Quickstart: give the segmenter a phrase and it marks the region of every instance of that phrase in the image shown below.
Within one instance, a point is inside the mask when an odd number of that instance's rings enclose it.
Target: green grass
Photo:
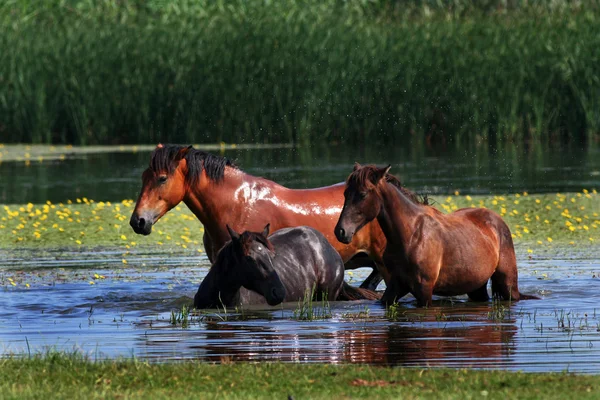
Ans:
[[[119,1],[99,0],[5,0],[0,8],[0,134],[10,142],[94,144],[173,142],[234,142],[238,143],[293,142],[301,143],[332,142],[359,143],[370,141],[402,143],[435,131],[457,142],[571,138],[583,142],[600,132],[600,3],[596,0],[585,1],[417,0],[338,1],[190,0]]]
[[[46,249],[55,248],[88,249],[101,247],[118,248],[128,251],[138,248],[155,248],[167,251],[173,249],[203,252],[202,241],[203,227],[183,203],[167,213],[153,228],[153,233],[148,236],[136,235],[129,226],[128,222],[135,203],[132,199],[116,203],[96,202],[91,199],[81,198],[64,203],[0,205],[0,248],[21,248]],[[525,246],[529,252],[558,245],[575,247],[595,245],[600,241],[600,203],[598,192],[585,190],[579,193],[535,194],[515,194],[500,196],[471,196],[465,195],[433,196],[434,206],[445,213],[464,207],[487,207],[499,213],[509,225],[516,245]]]
[[[0,392],[3,399],[56,398],[151,398],[155,399],[220,398],[269,398],[284,399],[291,395],[296,399],[315,398],[332,399],[353,398],[454,399],[477,398],[502,399],[577,399],[596,398],[600,381],[599,377],[567,374],[536,374],[463,370],[415,369],[346,365],[250,364],[236,364],[214,365],[193,362],[164,364],[150,364],[133,361],[92,362],[80,356],[49,354],[31,359],[7,359],[0,361]]]

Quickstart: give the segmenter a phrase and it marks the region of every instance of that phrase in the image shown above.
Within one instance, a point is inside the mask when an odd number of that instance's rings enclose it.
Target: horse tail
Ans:
[[[336,300],[341,301],[367,300],[378,300],[381,298],[381,294],[375,291],[367,289],[355,287],[350,285],[344,281],[342,288]]]
[[[506,223],[502,220],[500,216],[497,216],[497,226],[500,243],[499,261],[496,270],[491,278],[492,284],[492,293],[494,298],[501,298],[505,300],[510,300],[541,299],[533,295],[527,295],[520,292],[518,286],[518,275],[515,251],[510,229]]]

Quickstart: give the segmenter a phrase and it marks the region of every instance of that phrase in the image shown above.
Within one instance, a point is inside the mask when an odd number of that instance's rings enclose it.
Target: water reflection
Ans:
[[[370,145],[358,147],[332,146],[250,150],[228,150],[220,153],[237,162],[245,172],[271,179],[293,188],[317,187],[344,181],[354,162],[392,164],[394,172],[402,177],[406,185],[418,191],[433,194],[444,194],[458,190],[464,193],[498,193],[522,191],[536,192],[575,191],[596,186],[600,172],[600,145],[593,144],[585,148],[574,146],[560,147],[507,144],[501,147],[473,146],[449,146],[443,150],[414,146],[397,147]],[[47,200],[58,202],[85,196],[92,199],[114,201],[137,197],[140,186],[141,173],[148,164],[150,152],[83,154],[64,160],[33,162],[27,167],[20,161],[0,163],[0,203],[41,203]]]
[[[118,259],[113,261],[110,255],[102,262],[99,255],[78,267],[56,268],[50,258],[14,260],[0,269],[0,342],[1,354],[36,352],[49,348],[69,351],[76,350],[97,357],[134,357],[158,362],[192,359],[211,362],[250,361],[361,363],[407,366],[467,367],[537,371],[600,372],[600,307],[600,293],[597,289],[599,267],[597,250],[590,249],[584,253],[565,252],[563,256],[555,255],[519,258],[519,283],[525,293],[542,293],[543,300],[512,303],[471,303],[464,299],[438,300],[429,309],[418,309],[410,296],[404,299],[392,321],[386,315],[386,309],[374,302],[331,302],[331,319],[300,322],[294,318],[295,303],[264,310],[248,309],[194,314],[188,327],[170,323],[171,312],[189,303],[209,265],[197,266],[198,260],[184,255],[170,255],[168,265],[149,267],[123,267]],[[107,277],[91,286],[88,281],[95,272]],[[17,286],[9,284],[8,278],[13,279]]]
[[[389,322],[380,313],[375,317],[360,318],[350,321],[344,318],[333,321],[300,322],[287,319],[241,321],[207,321],[174,337],[172,332],[158,330],[138,337],[145,356],[151,358],[165,357],[165,347],[171,347],[179,355],[184,353],[186,358],[215,362],[232,361],[267,361],[383,364],[387,365],[468,366],[482,367],[505,363],[515,349],[514,337],[517,331],[516,318],[508,317],[498,321],[490,321],[487,317],[489,305],[474,307],[441,308],[408,312],[397,321]]]

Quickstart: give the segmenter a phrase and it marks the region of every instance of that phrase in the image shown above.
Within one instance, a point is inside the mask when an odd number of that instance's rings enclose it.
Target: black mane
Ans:
[[[165,171],[169,174],[173,173],[177,166],[177,163],[180,152],[188,149],[184,157],[187,162],[188,173],[186,178],[191,185],[195,184],[201,175],[203,169],[210,180],[218,183],[223,180],[225,167],[229,166],[237,169],[237,166],[230,160],[224,157],[215,155],[189,146],[173,145],[167,144],[154,150],[150,163],[150,167],[153,171],[158,172]]]

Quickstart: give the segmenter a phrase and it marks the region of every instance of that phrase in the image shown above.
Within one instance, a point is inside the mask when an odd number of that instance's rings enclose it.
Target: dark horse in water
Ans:
[[[246,231],[240,234],[227,226],[231,239],[219,252],[215,262],[202,282],[194,299],[195,308],[228,307],[242,305],[267,303],[272,306],[283,302],[302,300],[308,291],[317,299],[336,300],[348,286],[344,281],[344,265],[340,256],[321,233],[310,227],[298,227],[281,229],[268,238],[269,224],[262,233]]]
[[[374,289],[381,279],[376,275],[377,269],[387,282],[390,277],[381,258],[386,245],[386,239],[377,222],[367,224],[355,237],[351,244],[342,244],[336,240],[333,230],[343,206],[343,183],[327,187],[303,190],[292,190],[266,179],[246,174],[225,158],[194,149],[190,146],[163,145],[159,144],[152,154],[149,167],[142,174],[142,188],[129,223],[137,234],[151,234],[152,227],[165,213],[183,201],[202,223],[205,229],[203,242],[210,261],[215,262],[217,252],[229,239],[226,224],[238,231],[259,231],[270,221],[272,231],[295,226],[310,226],[322,233],[342,257],[347,269],[369,265],[377,268],[371,276],[370,285],[362,285]]]
[[[347,181],[344,206],[335,230],[336,237],[343,243],[350,243],[355,235],[368,223],[377,219],[389,243],[384,254],[384,262],[393,275],[381,301],[391,304],[410,292],[414,295],[419,305],[426,306],[431,304],[433,294],[452,296],[467,293],[470,299],[477,301],[489,301],[487,285],[491,277],[493,295],[508,300],[533,299],[538,297],[521,294],[518,288],[518,277],[515,253],[510,229],[499,215],[490,210],[481,208],[464,208],[446,215],[432,207],[420,204],[406,194],[398,179],[388,173],[390,167],[381,168],[356,164]]]

